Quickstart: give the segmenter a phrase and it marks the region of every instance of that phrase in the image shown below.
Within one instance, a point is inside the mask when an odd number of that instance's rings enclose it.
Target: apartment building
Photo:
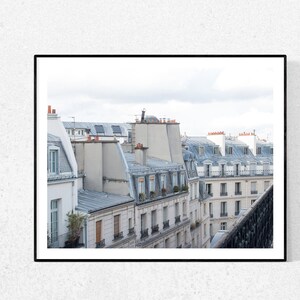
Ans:
[[[258,139],[255,133],[242,133],[237,137],[226,137],[224,132],[212,132],[206,137],[200,137],[184,138],[184,142],[189,151],[193,153],[197,162],[197,170],[199,178],[205,181],[205,189],[204,194],[208,195],[210,200],[206,200],[206,209],[209,214],[210,219],[209,230],[211,238],[220,230],[226,230],[230,228],[242,210],[248,209],[255,201],[273,182],[273,147],[272,143]]]

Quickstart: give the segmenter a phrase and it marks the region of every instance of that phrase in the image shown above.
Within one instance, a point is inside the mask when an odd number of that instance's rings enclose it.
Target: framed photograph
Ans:
[[[286,56],[282,55],[34,55],[35,157],[35,178],[34,261],[264,261],[286,261]]]

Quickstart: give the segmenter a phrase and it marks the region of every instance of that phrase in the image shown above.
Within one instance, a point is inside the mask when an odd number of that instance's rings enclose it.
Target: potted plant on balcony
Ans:
[[[139,199],[140,201],[144,201],[145,199],[145,194],[143,193],[139,193]]]
[[[166,188],[163,187],[161,190],[162,194],[162,196],[165,196],[167,191]]]
[[[155,194],[156,195],[154,191],[150,191],[150,197],[151,199],[155,198]]]
[[[179,192],[179,188],[176,184],[173,188],[173,192],[175,193]]]
[[[82,226],[85,217],[83,214],[76,212],[78,213],[74,213],[73,211],[68,213],[67,214],[67,220],[68,224],[67,227],[69,231],[68,234],[68,239],[65,243],[65,247],[68,248],[74,248],[78,246],[79,239]]]
[[[188,186],[186,185],[182,185],[182,186],[181,190],[184,191],[188,192],[186,191],[188,191]]]

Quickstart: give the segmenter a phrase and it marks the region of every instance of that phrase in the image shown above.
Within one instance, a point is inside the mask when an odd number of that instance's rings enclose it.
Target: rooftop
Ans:
[[[79,190],[78,195],[78,204],[76,208],[76,209],[87,213],[91,213],[107,208],[127,203],[135,201],[129,196],[126,196],[114,194],[111,194],[103,192],[99,192],[87,190]]]

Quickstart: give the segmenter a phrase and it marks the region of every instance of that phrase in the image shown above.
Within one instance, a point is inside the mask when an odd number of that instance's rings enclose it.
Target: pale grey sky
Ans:
[[[146,108],[146,114],[173,119],[180,123],[181,132],[191,136],[205,135],[210,131],[223,131],[227,134],[236,135],[240,132],[256,130],[258,137],[272,139],[273,133],[273,102],[274,72],[270,58],[216,58],[198,57],[154,58],[130,57],[126,58],[108,57],[90,58],[49,58],[47,63],[48,85],[48,103],[56,108],[63,121],[71,121],[71,116],[75,116],[76,121],[117,122],[133,122],[136,115],[140,116],[142,108]]]

